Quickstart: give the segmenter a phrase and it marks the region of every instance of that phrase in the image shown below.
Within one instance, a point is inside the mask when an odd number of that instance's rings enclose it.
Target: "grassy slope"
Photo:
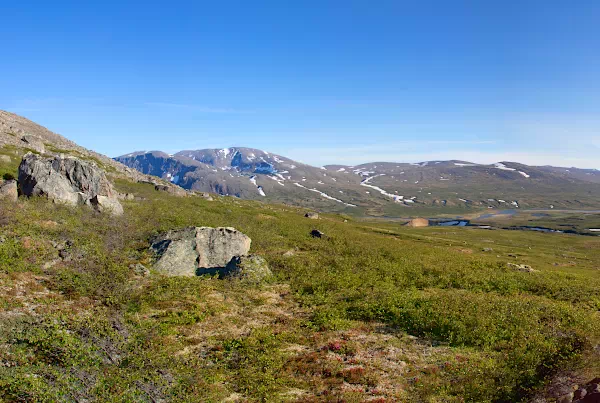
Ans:
[[[549,375],[565,367],[594,370],[591,349],[598,341],[600,238],[552,234],[448,228],[410,229],[390,223],[345,222],[334,215],[317,221],[304,219],[298,209],[220,197],[212,203],[200,198],[176,198],[154,191],[152,186],[118,182],[119,191],[136,193],[147,200],[125,202],[126,216],[112,219],[85,208],[71,209],[39,200],[21,200],[16,204],[0,202],[0,234],[6,238],[0,247],[0,399],[38,401],[76,400],[117,401],[219,401],[223,399],[259,401],[363,401],[367,398],[418,401],[519,401]],[[138,262],[150,264],[147,239],[158,232],[187,225],[234,226],[253,238],[252,251],[266,257],[276,276],[267,284],[257,286],[208,278],[166,278],[154,273],[147,277],[136,276],[129,265]],[[51,241],[72,240],[71,259],[44,269],[43,264],[58,257]],[[510,260],[533,265],[540,272],[523,274],[505,267]],[[307,234],[316,227],[330,236],[326,239],[313,239]]]

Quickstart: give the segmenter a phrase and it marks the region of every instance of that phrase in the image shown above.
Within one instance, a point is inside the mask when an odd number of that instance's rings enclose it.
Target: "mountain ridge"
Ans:
[[[317,167],[295,161],[282,155],[247,147],[231,147],[219,149],[184,150],[171,154],[160,151],[129,153],[114,159],[128,166],[169,180],[187,189],[213,192],[245,198],[285,202],[328,210],[352,212],[354,207],[376,214],[399,213],[398,207],[441,207],[518,208],[522,206],[534,208],[587,208],[598,207],[600,203],[595,200],[600,194],[600,171],[586,169],[530,166],[516,162],[504,161],[491,164],[480,164],[462,160],[426,161],[417,163],[375,162],[356,165],[333,164]],[[561,198],[560,190],[566,190],[567,198]]]

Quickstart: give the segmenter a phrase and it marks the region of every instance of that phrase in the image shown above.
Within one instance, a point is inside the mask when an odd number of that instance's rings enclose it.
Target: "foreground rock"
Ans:
[[[411,227],[428,227],[429,225],[429,221],[428,219],[420,218],[415,218],[406,223],[405,225]]]
[[[0,200],[5,199],[3,200],[17,201],[18,197],[17,182],[13,180],[4,181],[0,179]]]
[[[247,255],[252,241],[249,237],[233,228],[188,227],[183,229],[170,231],[154,238],[151,244],[151,249],[159,256],[154,268],[167,275],[178,276],[191,276],[221,272],[236,258]]]
[[[24,156],[19,168],[19,174],[18,179],[20,192],[26,196],[39,196],[46,197],[53,201],[73,205],[87,204],[93,206],[96,210],[109,212],[115,215],[123,215],[123,209],[117,198],[117,194],[101,169],[89,162],[72,157],[61,157],[45,158],[29,152]]]

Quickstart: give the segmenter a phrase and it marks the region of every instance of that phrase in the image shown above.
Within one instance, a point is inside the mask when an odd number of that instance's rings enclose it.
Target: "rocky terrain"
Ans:
[[[365,172],[347,172],[351,167],[308,168],[276,155],[246,149],[237,154],[222,150],[191,153],[191,157],[156,157],[174,168],[159,178],[141,174],[76,147],[56,149],[63,140],[23,133],[0,146],[0,358],[0,402],[70,402],[262,402],[341,402],[597,402],[600,398],[600,334],[597,291],[600,286],[600,238],[591,236],[434,226],[431,220],[415,218],[406,225],[389,220],[354,221],[351,217],[182,189],[175,169],[193,166],[249,182],[261,201],[269,198],[261,183],[273,182],[274,189],[292,186],[333,204],[348,203],[329,199],[305,182],[330,178],[380,195],[384,202],[414,208],[379,187],[379,182],[412,172],[399,166],[374,164]],[[502,176],[498,181],[535,179],[543,184],[549,175],[518,164],[466,167],[464,162],[439,163],[450,174]],[[426,165],[413,165],[412,176],[430,172]],[[576,218],[596,226],[597,218],[591,213]],[[303,170],[294,185],[294,169]],[[577,179],[561,178],[567,183],[581,184]],[[138,162],[157,162],[144,156]]]
[[[83,161],[92,163],[105,170],[107,175],[116,178],[125,178],[136,181],[143,181],[159,183],[164,185],[173,186],[169,181],[165,182],[156,177],[143,174],[120,163],[106,156],[80,146],[73,142],[25,118],[7,111],[0,110],[0,159],[6,164],[19,163],[23,154],[30,151],[40,155],[53,156],[67,155],[78,158]]]

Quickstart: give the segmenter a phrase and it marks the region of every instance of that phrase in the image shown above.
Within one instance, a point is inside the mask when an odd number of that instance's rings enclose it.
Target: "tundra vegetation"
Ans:
[[[39,198],[0,201],[0,401],[52,402],[57,401],[183,402],[214,401],[406,401],[457,402],[526,401],[556,375],[568,370],[584,378],[599,374],[600,237],[467,228],[407,228],[398,223],[358,221],[343,216],[322,214],[317,221],[303,218],[307,210],[216,196],[213,202],[197,196],[181,197],[156,191],[153,185],[115,180],[118,192],[136,194],[136,200],[123,200],[123,216],[104,215],[85,206],[68,207]],[[166,277],[153,270],[149,240],[161,232],[187,226],[234,227],[252,238],[252,252],[265,257],[274,275],[263,283],[213,277]],[[14,175],[18,160],[0,166],[3,175]],[[531,265],[535,272],[515,271],[508,263]],[[327,237],[310,237],[313,229],[321,230]],[[149,274],[136,269],[141,264],[150,269]]]

